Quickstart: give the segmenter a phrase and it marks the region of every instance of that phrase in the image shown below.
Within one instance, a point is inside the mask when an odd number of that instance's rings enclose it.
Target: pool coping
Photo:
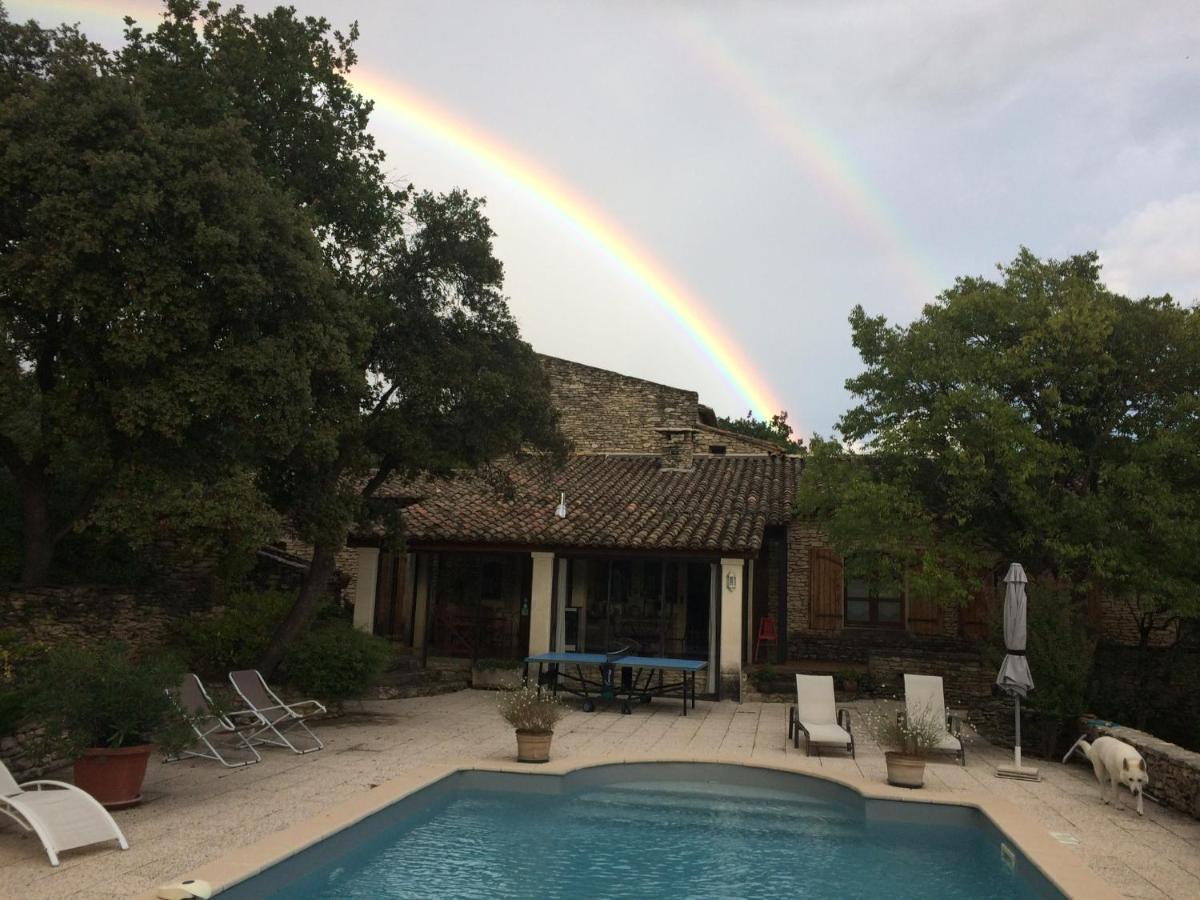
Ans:
[[[402,799],[459,772],[476,771],[562,776],[579,770],[628,763],[695,763],[732,765],[815,777],[849,788],[864,798],[974,808],[984,815],[1066,897],[1118,898],[1122,895],[1090,870],[1064,846],[1052,838],[1047,830],[1007,800],[973,791],[943,792],[926,788],[915,791],[891,786],[886,783],[822,770],[816,760],[799,757],[782,762],[755,761],[727,753],[686,754],[633,754],[616,756],[572,757],[537,765],[508,760],[467,760],[417,768],[338,803],[323,812],[206,863],[167,884],[186,879],[203,879],[212,886],[214,897],[229,888],[359,822]],[[157,900],[158,887],[137,896],[136,900]]]

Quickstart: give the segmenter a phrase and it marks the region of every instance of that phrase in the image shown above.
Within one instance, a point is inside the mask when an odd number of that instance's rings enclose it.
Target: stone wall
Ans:
[[[1200,754],[1156,738],[1152,735],[1126,727],[1096,727],[1095,736],[1107,735],[1123,741],[1136,748],[1145,760],[1151,781],[1146,792],[1164,804],[1200,820]]]
[[[696,392],[680,389],[553,357],[541,356],[548,377],[552,401],[560,413],[562,430],[580,453],[613,452],[660,453],[662,438],[655,427],[695,428],[697,421],[698,396]]]
[[[1136,602],[1109,596],[1105,596],[1093,601],[1091,608],[1092,624],[1104,639],[1112,643],[1128,646],[1138,646],[1140,638],[1138,624],[1140,612]],[[1150,632],[1148,643],[1149,647],[1168,647],[1176,640],[1178,625],[1172,625],[1164,628],[1156,628]]]
[[[773,453],[783,453],[780,449],[766,442],[758,440],[729,431],[698,423],[696,439],[697,444],[696,453],[711,454],[711,447],[724,447],[724,455],[763,455]]]
[[[150,646],[163,643],[169,635],[173,624],[202,605],[177,595],[138,593],[89,587],[66,587],[13,591],[0,595],[0,627],[16,629],[30,641],[51,644],[72,642],[92,644],[105,639],[119,639],[133,647]]]
[[[828,543],[818,527],[814,524],[794,519],[788,527],[787,548],[787,572],[786,581],[789,639],[795,633],[808,630],[810,621],[809,608],[809,551],[816,547],[827,547]],[[790,658],[797,658],[794,652],[789,651]]]

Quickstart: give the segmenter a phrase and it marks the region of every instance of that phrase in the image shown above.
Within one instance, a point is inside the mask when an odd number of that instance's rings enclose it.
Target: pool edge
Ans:
[[[912,791],[861,778],[825,771],[805,756],[785,763],[749,760],[719,753],[715,754],[655,754],[569,758],[538,765],[523,764],[512,760],[466,760],[441,765],[420,767],[333,805],[327,810],[202,865],[176,879],[202,879],[212,884],[214,896],[376,813],[407,796],[463,771],[507,772],[538,776],[562,776],[585,769],[631,763],[697,763],[736,766],[810,776],[845,787],[870,800],[890,800],[978,809],[1060,892],[1069,897],[1116,898],[1122,896],[1053,838],[1046,829],[1007,800],[970,791],[941,792],[928,789]],[[138,895],[137,900],[156,900],[157,888]]]

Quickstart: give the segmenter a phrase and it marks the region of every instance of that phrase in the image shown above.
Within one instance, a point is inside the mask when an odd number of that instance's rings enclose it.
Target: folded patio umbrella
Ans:
[[[1034,686],[1025,652],[1027,639],[1026,617],[1027,607],[1026,588],[1027,578],[1021,564],[1013,562],[1004,579],[1006,585],[1003,618],[1006,653],[995,682],[1003,690],[1013,695],[1015,700],[1015,738],[1013,767],[999,767],[997,774],[1006,777],[1039,778],[1037,770],[1023,767],[1021,762],[1020,701]]]

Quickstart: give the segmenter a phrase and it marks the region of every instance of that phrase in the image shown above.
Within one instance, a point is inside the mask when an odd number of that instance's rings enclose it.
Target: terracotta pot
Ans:
[[[895,786],[910,788],[919,788],[923,786],[926,761],[923,757],[912,756],[896,751],[887,751],[885,755],[888,783]]]
[[[518,761],[532,763],[544,763],[549,761],[552,732],[531,732],[517,729],[516,734],[518,750],[517,755]]]
[[[134,805],[141,801],[141,789],[144,779],[148,761],[154,745],[146,744],[131,747],[119,748],[86,748],[74,764],[74,780],[76,785],[91,795],[106,808],[117,809]]]

